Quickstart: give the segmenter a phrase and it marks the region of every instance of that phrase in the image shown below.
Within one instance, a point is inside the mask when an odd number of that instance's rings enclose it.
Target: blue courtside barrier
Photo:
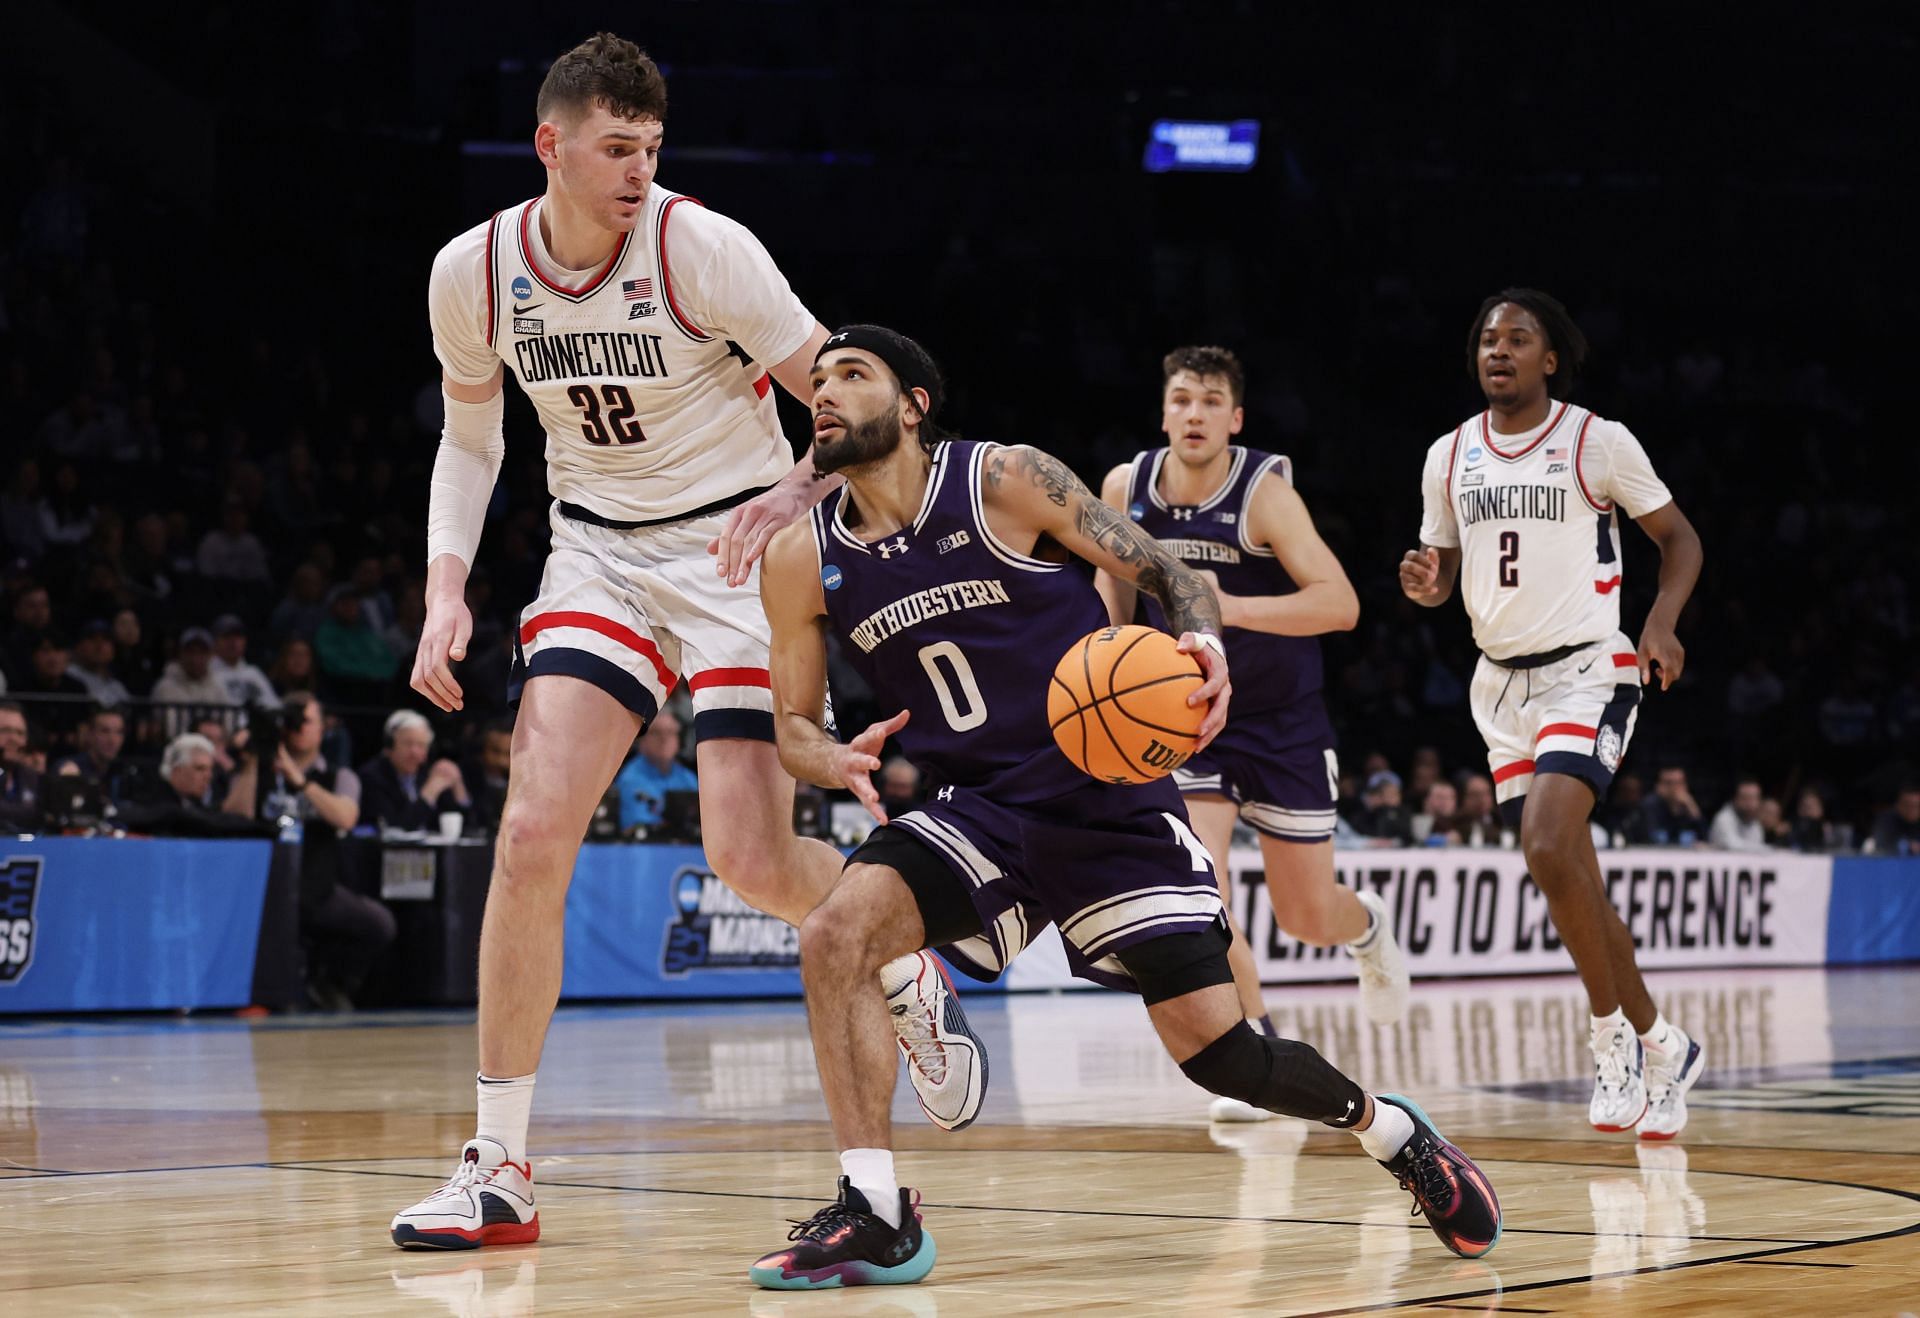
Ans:
[[[266,841],[44,838],[0,843],[0,1013],[233,1007],[249,1002],[273,847]],[[1653,967],[1852,964],[1920,959],[1920,858],[1838,858],[1640,850],[1603,854],[1610,893]],[[710,875],[698,847],[597,845],[584,848],[568,896],[563,997],[574,1000],[798,997],[796,931],[749,907]],[[1564,973],[1569,968],[1517,855],[1415,850],[1341,854],[1343,881],[1362,882],[1388,899],[1416,976],[1498,973]],[[1255,853],[1235,856],[1236,888],[1268,982],[1350,976],[1345,964],[1324,967],[1271,932]],[[1049,933],[993,988],[1040,989],[1073,985],[1056,942]],[[965,992],[992,990],[968,981]]]
[[[48,837],[0,843],[0,1013],[152,1009],[239,1006],[248,1004],[273,844],[263,840],[217,841]]]
[[[1832,888],[1828,912],[1827,959],[1828,964],[1854,964],[1895,961],[1920,961],[1920,858],[1838,857],[1832,863]]]

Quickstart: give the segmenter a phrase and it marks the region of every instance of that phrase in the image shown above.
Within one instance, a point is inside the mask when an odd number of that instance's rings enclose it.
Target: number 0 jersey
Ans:
[[[565,271],[550,257],[541,234],[539,197],[501,212],[450,242],[435,259],[428,296],[435,351],[452,381],[484,384],[504,361],[533,403],[545,430],[549,489],[554,496],[619,522],[671,518],[782,478],[793,466],[792,450],[780,431],[766,367],[799,351],[816,324],[756,238],[742,226],[656,184],[649,189],[640,220],[605,264],[593,271]]]
[[[1028,804],[1084,788],[1091,781],[1057,749],[1047,721],[1048,686],[1057,663],[1075,641],[1107,625],[1106,607],[1087,576],[1071,564],[1053,563],[1014,552],[991,535],[982,504],[982,463],[994,444],[952,440],[936,448],[920,513],[902,530],[870,544],[857,536],[844,521],[850,486],[831,493],[811,513],[828,621],[848,664],[868,682],[883,717],[910,708],[913,716],[896,737],[905,756],[921,768],[931,786],[971,787],[1001,806]]]
[[[1556,402],[1543,425],[1512,436],[1493,431],[1488,412],[1465,422],[1431,446],[1423,474],[1423,544],[1462,550],[1458,585],[1471,620],[1476,644],[1491,659],[1502,660],[1597,642],[1620,631],[1619,590],[1622,581],[1617,509],[1637,519],[1672,501],[1637,439],[1624,427],[1570,403]]]

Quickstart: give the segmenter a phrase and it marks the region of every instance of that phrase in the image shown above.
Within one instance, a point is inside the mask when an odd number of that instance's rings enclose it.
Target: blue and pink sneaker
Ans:
[[[770,1289],[824,1289],[860,1285],[911,1284],[919,1281],[929,1274],[937,1257],[933,1237],[924,1231],[917,1208],[918,1193],[904,1188],[900,1190],[902,1225],[896,1229],[874,1214],[866,1197],[842,1175],[837,1200],[804,1221],[796,1221],[789,1234],[790,1246],[762,1257],[748,1271],[751,1281]]]

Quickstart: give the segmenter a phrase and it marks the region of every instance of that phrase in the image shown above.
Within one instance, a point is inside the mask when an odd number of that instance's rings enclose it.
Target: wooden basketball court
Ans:
[[[745,1268],[829,1195],[836,1171],[799,1003],[563,1010],[538,1081],[532,1148],[545,1238],[537,1245],[460,1254],[403,1253],[387,1243],[388,1218],[444,1178],[472,1125],[472,1018],[429,1013],[253,1023],[219,1018],[16,1022],[0,1025],[0,1216],[8,1226],[0,1312],[17,1314],[518,1314],[579,1312],[881,1315],[1457,1312],[1901,1312],[1920,1300],[1920,969],[1660,974],[1655,993],[1711,1053],[1682,1142],[1650,1147],[1588,1129],[1584,1002],[1571,978],[1417,985],[1408,1021],[1380,1030],[1361,1020],[1351,985],[1269,991],[1282,1030],[1308,1039],[1372,1088],[1407,1091],[1490,1173],[1506,1209],[1505,1239],[1484,1261],[1454,1259],[1408,1211],[1410,1199],[1347,1138],[1291,1121],[1209,1129],[1205,1100],[1160,1052],[1136,1001],[1102,992],[968,1001],[992,1052],[992,1086],[979,1124],[952,1136],[924,1125],[903,1089],[896,1099],[901,1180],[920,1189],[940,1260],[923,1285],[809,1294],[757,1291]]]

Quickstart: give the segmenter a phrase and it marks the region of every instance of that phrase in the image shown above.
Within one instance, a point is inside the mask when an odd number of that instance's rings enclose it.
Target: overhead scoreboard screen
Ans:
[[[1247,172],[1255,166],[1258,152],[1259,120],[1214,121],[1157,120],[1152,126],[1143,161],[1146,172],[1160,173],[1180,171]]]

